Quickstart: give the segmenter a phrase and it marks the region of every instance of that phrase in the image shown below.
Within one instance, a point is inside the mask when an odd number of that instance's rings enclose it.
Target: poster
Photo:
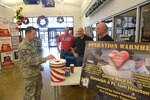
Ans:
[[[10,36],[10,27],[8,26],[10,26],[9,23],[10,22],[0,22],[0,37],[6,36]]]
[[[14,23],[10,23],[10,30],[11,36],[19,36],[18,25],[19,24]]]
[[[1,22],[0,25],[0,37],[5,36],[19,36],[18,25],[16,23],[6,22]]]
[[[12,50],[11,39],[11,37],[0,37],[0,52],[7,52]]]
[[[12,42],[11,40],[12,44],[12,49],[15,50],[18,48],[19,42],[19,36],[15,36],[11,37]]]
[[[4,52],[2,53],[1,54],[1,63],[2,67],[6,66],[10,66],[13,65],[13,57],[12,52]]]
[[[142,43],[126,43],[106,42],[87,42],[83,61],[83,65],[80,82],[80,85],[84,87],[94,89],[100,93],[111,97],[120,100],[149,100],[150,96],[150,44]]]

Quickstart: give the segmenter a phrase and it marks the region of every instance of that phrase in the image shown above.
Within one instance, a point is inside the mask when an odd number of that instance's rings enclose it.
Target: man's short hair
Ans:
[[[107,23],[101,22],[97,25],[100,25],[100,24],[104,26],[106,30],[107,32],[108,30],[108,26],[105,24]],[[99,27],[100,26],[98,26],[98,27]]]
[[[29,26],[25,29],[25,33],[26,35],[28,31],[29,33],[33,30],[37,31],[36,30],[35,27],[31,26]]]
[[[135,54],[133,59],[135,60],[133,61],[139,61],[144,60],[144,57],[141,55]]]

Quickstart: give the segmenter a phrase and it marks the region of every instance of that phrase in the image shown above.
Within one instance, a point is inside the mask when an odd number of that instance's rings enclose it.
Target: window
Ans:
[[[89,26],[85,27],[84,31],[86,35],[92,37],[94,39],[92,31],[92,26]],[[78,34],[78,33],[77,32],[77,34]]]
[[[73,22],[73,17],[67,17],[67,22]]]
[[[49,23],[53,22],[54,20],[54,18],[52,17],[48,17]]]
[[[94,41],[96,41],[96,24],[93,24],[92,27],[92,36]]]
[[[140,27],[141,35],[141,42],[150,42],[150,4],[148,4],[142,7],[141,8],[141,23]]]
[[[116,41],[121,42],[135,42],[135,37],[136,23],[136,9],[133,10],[125,13],[124,13],[115,17],[115,32],[116,36],[114,37],[116,37]]]
[[[73,18],[72,16],[63,16],[64,20],[64,22],[60,23],[57,22],[57,16],[54,17],[50,16],[52,17],[47,17],[49,21],[49,23],[47,27],[48,28],[59,28],[57,27],[62,28],[63,28],[67,26],[69,27],[73,27],[74,23]],[[22,28],[26,28],[28,26],[34,26],[35,28],[39,28],[38,24],[37,26],[37,21],[38,17],[30,17],[28,18],[29,20],[29,24],[26,25],[22,23],[23,24],[19,27]],[[44,24],[46,22],[43,20],[41,20],[41,24]],[[14,17],[13,20],[14,22],[18,22],[17,21]]]
[[[33,18],[33,22],[36,23],[37,23],[37,19],[39,18]],[[31,22],[32,22],[32,21],[31,20]]]
[[[28,18],[30,23],[33,22],[32,18]]]
[[[112,18],[110,18],[103,21],[104,22],[105,22],[108,28],[108,34],[109,36],[113,37],[113,30],[112,29],[113,25]]]

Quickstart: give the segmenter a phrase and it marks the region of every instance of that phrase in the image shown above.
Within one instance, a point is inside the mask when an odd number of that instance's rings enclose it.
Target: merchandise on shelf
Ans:
[[[13,55],[14,61],[19,61],[19,59],[18,50],[13,50]]]
[[[14,23],[8,22],[0,22],[0,55],[1,53],[0,59],[1,57],[0,66],[0,70],[4,68],[4,67],[7,68],[4,66],[10,66],[14,64],[14,62],[19,60],[18,54],[18,50],[17,50],[19,43],[19,36],[18,25]]]
[[[5,36],[3,37],[8,36],[19,36],[18,25],[16,23],[6,22],[0,22],[0,37]]]
[[[18,25],[15,23],[10,23],[10,32],[11,36],[19,36]]]
[[[11,39],[11,37],[0,37],[0,52],[7,52],[12,50]]]
[[[10,34],[8,30],[9,29],[1,29],[0,27],[0,36],[10,36]]]
[[[5,36],[3,37],[7,36],[10,36],[10,32],[9,23],[5,22],[1,22],[0,25],[0,37]]]
[[[1,55],[1,61],[2,65],[1,63],[2,67],[6,66],[10,66],[13,65],[13,59],[12,52],[2,52]]]
[[[18,48],[19,42],[19,36],[13,36],[12,38],[11,36],[12,49],[12,50],[16,50]]]

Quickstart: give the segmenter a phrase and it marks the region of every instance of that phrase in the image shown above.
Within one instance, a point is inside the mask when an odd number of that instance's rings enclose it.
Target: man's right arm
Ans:
[[[74,56],[74,57],[78,57],[78,55],[75,51],[76,44],[76,40],[74,40],[71,46],[71,50]]]
[[[33,66],[37,66],[38,65],[47,62],[45,61],[51,59],[56,58],[52,55],[48,55],[47,57],[38,56],[35,51],[36,50],[25,48],[22,48],[18,49],[20,57],[23,63]]]

